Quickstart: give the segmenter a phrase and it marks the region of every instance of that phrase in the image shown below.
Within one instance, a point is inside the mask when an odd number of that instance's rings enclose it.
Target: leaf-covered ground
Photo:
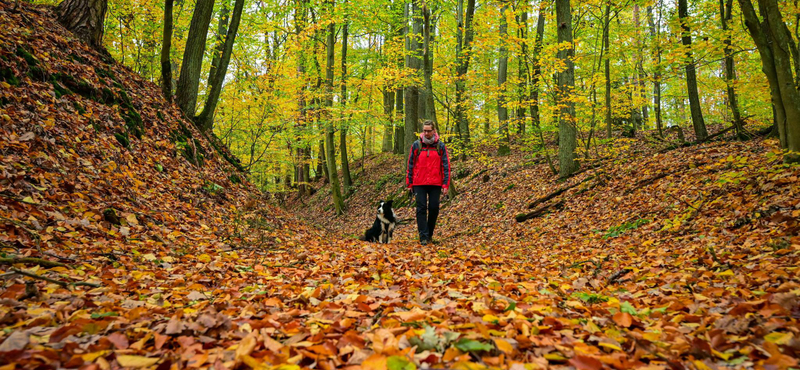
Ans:
[[[800,253],[800,168],[782,165],[773,141],[717,142],[662,152],[638,140],[619,139],[602,151],[591,168],[565,181],[556,180],[538,158],[526,154],[456,164],[458,196],[444,206],[435,244],[423,247],[413,241],[414,225],[402,225],[391,245],[366,244],[355,239],[372,221],[374,202],[400,193],[403,159],[383,154],[356,165],[356,187],[345,216],[336,217],[328,210],[325,189],[286,212],[271,207],[246,184],[237,184],[238,174],[201,134],[180,120],[177,110],[163,102],[156,86],[79,45],[53,21],[51,10],[0,1],[0,232],[2,288],[0,292],[0,365],[4,368],[197,368],[318,369],[511,368],[517,370],[541,368],[797,368],[800,351],[800,287],[797,270]],[[550,211],[520,224],[513,217],[551,204]],[[527,209],[533,201],[577,183],[562,194]],[[413,218],[410,207],[401,207],[400,217]]]

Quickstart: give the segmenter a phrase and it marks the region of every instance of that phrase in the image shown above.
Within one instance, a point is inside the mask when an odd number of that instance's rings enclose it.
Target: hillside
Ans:
[[[386,154],[353,165],[357,185],[344,216],[333,216],[324,186],[312,198],[295,200],[288,211],[275,208],[245,180],[226,150],[199,133],[160,97],[158,88],[119,64],[86,48],[55,22],[50,8],[0,0],[0,278],[0,368],[73,368],[92,369],[149,368],[414,370],[418,368],[531,370],[540,368],[627,369],[797,368],[800,355],[800,283],[798,279],[800,196],[800,167],[784,165],[771,140],[718,141],[666,151],[637,140],[618,139],[603,149],[588,169],[563,182],[553,177],[538,156],[522,152],[500,159],[484,148],[482,162],[471,160],[454,165],[459,195],[445,205],[436,244],[421,247],[413,241],[413,225],[402,225],[397,240],[389,245],[368,244],[354,239],[371,223],[377,200],[401,195],[403,159]],[[514,218],[535,201],[559,189],[568,190],[532,207],[552,206],[540,216],[518,224]],[[409,207],[399,209],[402,218],[413,217]]]

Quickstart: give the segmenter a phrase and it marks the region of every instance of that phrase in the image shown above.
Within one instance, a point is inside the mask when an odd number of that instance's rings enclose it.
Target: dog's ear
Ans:
[[[393,201],[394,200],[389,200],[386,202],[384,203],[389,206],[391,209]]]

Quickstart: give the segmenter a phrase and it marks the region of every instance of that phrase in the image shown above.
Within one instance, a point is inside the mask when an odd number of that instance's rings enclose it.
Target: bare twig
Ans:
[[[51,261],[38,258],[28,257],[19,257],[17,258],[0,258],[0,265],[4,264],[8,265],[20,263],[25,264],[35,264],[40,266],[49,268],[54,267],[66,267],[67,265],[59,262]]]
[[[18,274],[35,279],[46,281],[52,283],[59,285],[63,287],[68,287],[69,285],[78,286],[100,287],[101,285],[97,283],[85,282],[67,282],[53,279],[23,270],[20,270],[15,268],[11,268],[11,271]]]

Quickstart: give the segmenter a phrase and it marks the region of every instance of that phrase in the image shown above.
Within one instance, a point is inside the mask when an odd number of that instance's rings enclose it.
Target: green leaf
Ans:
[[[637,311],[629,302],[625,301],[621,303],[620,310],[621,312],[628,313],[632,315],[637,315]]]
[[[100,318],[111,317],[119,316],[120,315],[116,312],[107,312],[103,313],[92,313],[91,316],[92,319],[96,319]]]
[[[33,197],[27,196],[29,197],[24,197],[22,200],[22,202],[30,204],[36,204],[38,203],[31,198]]]
[[[466,338],[462,338],[462,339],[455,343],[455,347],[463,352],[491,351],[493,348],[493,346],[487,343],[482,343],[478,341]]]
[[[417,351],[419,352],[427,350],[433,350],[437,349],[442,339],[436,335],[434,328],[430,326],[426,326],[423,334],[418,337],[413,337],[408,340],[411,345],[417,346]]]
[[[387,360],[387,368],[390,370],[416,370],[417,368],[415,364],[409,361],[406,357],[396,356],[390,356]]]

